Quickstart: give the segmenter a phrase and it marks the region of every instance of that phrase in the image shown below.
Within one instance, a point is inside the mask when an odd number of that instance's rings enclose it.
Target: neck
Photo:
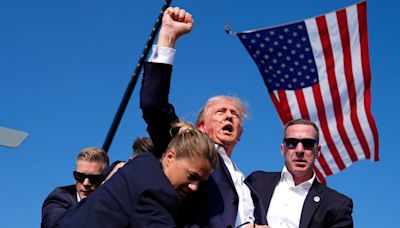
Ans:
[[[302,176],[296,176],[292,174],[295,185],[296,186],[305,182],[311,179],[313,175],[313,173],[308,173],[310,174],[306,174]]]

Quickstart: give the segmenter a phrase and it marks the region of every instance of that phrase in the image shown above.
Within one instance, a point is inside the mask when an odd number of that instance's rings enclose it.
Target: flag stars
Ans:
[[[274,41],[273,43],[276,47],[277,45],[278,47],[279,43],[278,41]]]
[[[293,78],[292,81],[293,83],[297,83],[297,78]]]
[[[247,37],[244,33],[241,37],[243,38],[241,39],[247,39]]]
[[[274,59],[271,61],[275,64],[278,62],[276,61],[278,60]]]
[[[313,68],[311,68],[310,71],[311,72],[313,73],[317,71]]]
[[[313,60],[312,59],[308,59],[307,61],[309,64],[313,63]]]
[[[305,83],[304,82],[300,82],[300,86],[303,87],[304,87]]]
[[[302,30],[303,29],[303,25],[301,24],[299,24],[298,27],[299,30]]]
[[[253,43],[256,43],[256,41],[257,40],[253,39],[252,38],[251,43],[255,44]]]
[[[293,43],[292,39],[288,39],[287,42],[288,44],[292,44]]]
[[[291,50],[290,52],[293,56],[294,54],[295,56],[296,52],[295,50]]]
[[[287,33],[289,32],[289,28],[285,27],[287,28],[284,28],[284,32]]]
[[[270,35],[274,35],[275,33],[274,29],[273,31],[272,29],[269,33]]]
[[[287,50],[289,48],[285,45],[283,46],[282,47],[283,50]]]
[[[264,55],[264,59],[268,60],[269,59],[269,55],[265,54],[267,55]]]
[[[264,41],[265,40],[267,42],[271,41],[270,40],[270,38],[269,37],[265,37]]]
[[[284,78],[280,78],[281,83],[284,83],[285,81],[285,79]]]
[[[305,76],[306,80],[310,80],[310,76],[308,75]]]
[[[306,37],[302,37],[301,39],[304,43],[305,41],[306,43],[307,39]]]
[[[298,76],[301,76],[302,74],[301,70],[300,72],[299,70],[297,73]]]
[[[285,62],[284,64],[283,62],[281,65],[281,68],[285,68],[286,66]]]
[[[289,77],[288,73],[287,75],[286,73],[284,76],[285,79],[288,79]]]
[[[284,38],[284,36],[282,35],[277,36],[279,37],[279,39],[283,40]]]
[[[277,53],[278,57],[281,57],[283,55],[281,54],[283,53],[279,52]]]
[[[260,47],[263,48],[265,47],[265,44],[264,43],[260,43]]]
[[[256,52],[256,55],[260,55],[260,51],[258,49]]]
[[[297,37],[298,33],[296,32],[294,32],[292,33],[293,37]]]
[[[268,51],[272,53],[274,50],[275,49],[271,47],[267,50],[270,50]]]
[[[311,51],[310,50],[307,46],[304,50],[307,52]]]
[[[258,38],[260,38],[262,36],[258,33],[257,33],[254,35]]]
[[[287,56],[286,59],[287,61],[291,61],[291,57],[289,56]]]
[[[296,45],[297,48],[300,48],[301,46],[300,42],[299,44],[298,42]]]

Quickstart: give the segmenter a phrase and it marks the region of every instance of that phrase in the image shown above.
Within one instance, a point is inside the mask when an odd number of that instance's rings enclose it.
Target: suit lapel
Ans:
[[[322,185],[315,179],[306,197],[303,207],[300,222],[299,228],[307,228],[310,223],[315,212],[321,203],[324,199],[321,193],[323,190]]]

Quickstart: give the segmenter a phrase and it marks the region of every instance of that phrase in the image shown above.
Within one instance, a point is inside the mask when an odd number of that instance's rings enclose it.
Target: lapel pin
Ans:
[[[313,199],[315,203],[316,201],[316,203],[320,202],[321,198],[319,196],[315,196]]]

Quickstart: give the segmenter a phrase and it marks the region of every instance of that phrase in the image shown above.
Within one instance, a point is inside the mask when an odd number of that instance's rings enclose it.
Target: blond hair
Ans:
[[[81,150],[76,159],[76,161],[77,161],[98,162],[102,164],[103,172],[109,165],[109,158],[107,154],[103,149],[96,147],[88,147]]]
[[[193,125],[187,122],[180,121],[174,124],[173,125],[170,132],[173,138],[169,144],[167,150],[174,149],[177,159],[193,159],[202,158],[206,160],[213,170],[217,166],[218,158],[218,154],[215,148],[214,144],[208,136],[208,135],[200,131],[195,129]]]

